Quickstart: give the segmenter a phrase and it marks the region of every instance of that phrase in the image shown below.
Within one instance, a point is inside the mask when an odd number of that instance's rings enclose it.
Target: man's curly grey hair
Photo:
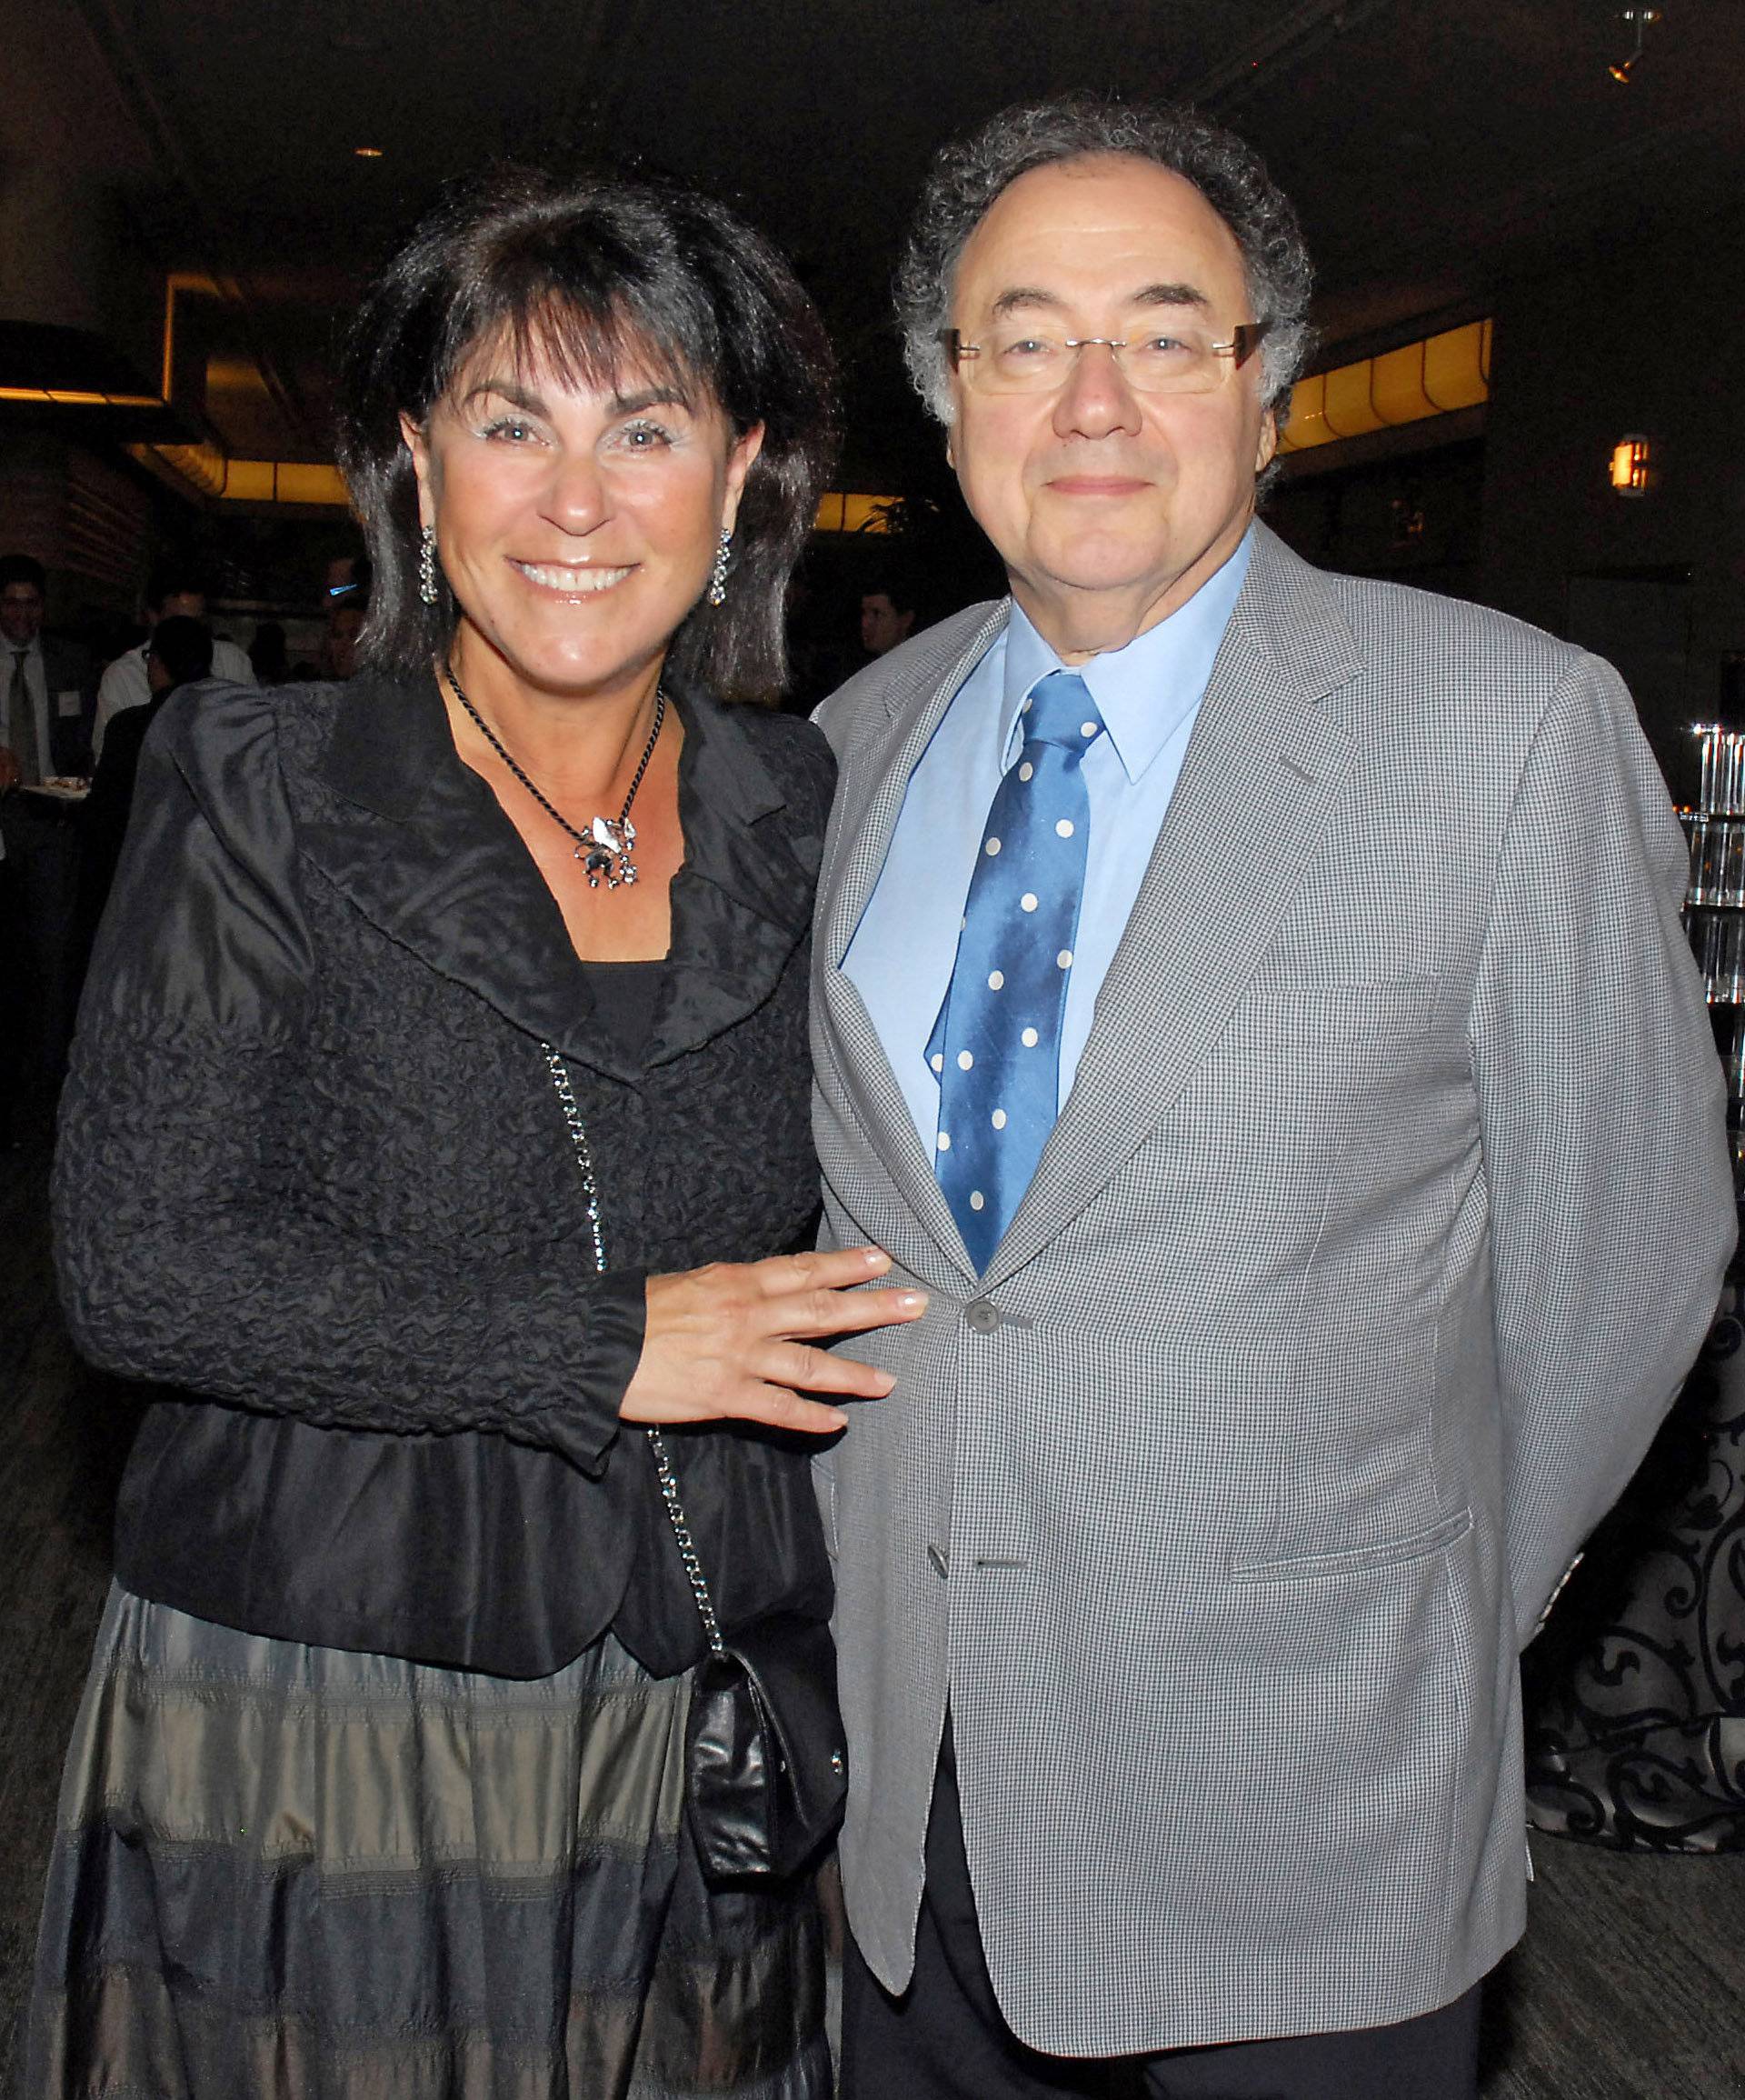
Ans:
[[[1102,154],[1130,155],[1151,161],[1191,181],[1228,225],[1241,253],[1254,320],[1271,324],[1261,350],[1263,403],[1282,422],[1288,397],[1312,344],[1307,318],[1313,271],[1293,207],[1245,142],[1184,105],[1065,98],[1008,107],[966,137],[947,144],[935,155],[906,239],[894,285],[907,369],[925,405],[942,424],[952,420],[949,364],[939,337],[949,325],[955,267],[966,243],[996,198],[1018,177],[1038,166]]]

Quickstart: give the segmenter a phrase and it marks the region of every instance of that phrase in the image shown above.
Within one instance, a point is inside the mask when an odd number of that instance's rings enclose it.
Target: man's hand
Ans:
[[[896,1382],[892,1374],[813,1345],[813,1340],[915,1320],[927,1309],[926,1294],[912,1290],[865,1292],[848,1287],[888,1272],[891,1259],[879,1249],[862,1247],[833,1253],[813,1253],[649,1277],[646,1286],[647,1321],[643,1355],[620,1407],[622,1418],[664,1425],[741,1418],[823,1435],[842,1429],[848,1419],[841,1411],[802,1396],[810,1390],[877,1400],[888,1395]]]

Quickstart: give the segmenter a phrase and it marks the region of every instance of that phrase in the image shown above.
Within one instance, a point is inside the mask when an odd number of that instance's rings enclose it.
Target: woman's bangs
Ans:
[[[547,285],[529,299],[490,303],[496,310],[483,314],[447,362],[444,392],[452,391],[463,377],[487,364],[519,385],[534,389],[542,380],[567,391],[624,395],[650,386],[672,391],[693,413],[715,399],[715,390],[699,366],[691,346],[675,339],[669,315],[662,327],[621,294],[603,299],[586,297],[569,288]]]

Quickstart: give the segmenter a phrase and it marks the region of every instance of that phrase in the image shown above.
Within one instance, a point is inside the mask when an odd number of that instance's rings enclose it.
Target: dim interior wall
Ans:
[[[1737,225],[1720,224],[1573,261],[1563,270],[1505,287],[1497,301],[1491,398],[1486,429],[1480,565],[1474,596],[1604,654],[1624,672],[1674,795],[1688,795],[1692,760],[1689,725],[1718,712],[1723,655],[1745,649],[1745,433],[1738,382],[1739,293],[1745,244]],[[1640,435],[1652,446],[1652,484],[1642,497],[1620,496],[1608,484],[1611,449],[1624,436]]]
[[[1265,496],[1262,512],[1267,523],[1303,558],[1331,570],[1386,579],[1460,596],[1475,596],[1480,545],[1483,466],[1483,441],[1471,438],[1455,445],[1436,445],[1433,426],[1424,425],[1421,450],[1400,449],[1388,457],[1281,478]]]
[[[48,571],[47,614],[51,627],[75,624],[84,609],[94,607],[129,615],[138,605],[156,532],[158,502],[135,475],[109,457],[52,432],[16,426],[0,429],[0,552],[30,554]]]

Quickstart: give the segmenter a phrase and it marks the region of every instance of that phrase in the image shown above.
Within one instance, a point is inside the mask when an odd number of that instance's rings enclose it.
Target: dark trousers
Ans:
[[[1167,2052],[1145,2057],[1088,2062],[1039,2055],[1016,2040],[1000,2014],[988,1975],[965,1856],[949,1724],[932,1805],[913,1979],[901,1998],[892,1998],[875,1980],[850,1940],[844,1953],[843,2100],[1058,2100],[1063,2095],[1128,2096],[1132,2100],[1472,2100],[1477,2091],[1479,1986],[1441,2010],[1388,2027]]]
[[[22,883],[8,860],[0,859],[0,1148],[10,1143],[25,1060],[25,1045],[32,1009],[30,996],[31,964],[25,935]]]

